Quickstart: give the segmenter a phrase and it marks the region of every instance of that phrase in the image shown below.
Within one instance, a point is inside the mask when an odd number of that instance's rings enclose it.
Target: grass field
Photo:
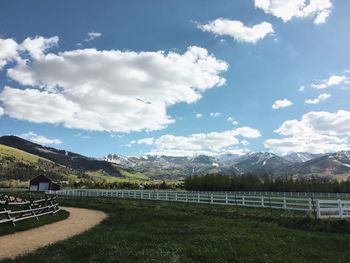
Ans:
[[[347,262],[350,255],[350,225],[348,221],[325,222],[321,224],[302,214],[264,209],[240,208],[165,202],[96,198],[60,198],[60,204],[67,206],[82,207],[103,210],[109,214],[109,218],[100,225],[83,234],[40,250],[23,258],[19,258],[13,262],[47,262],[48,258],[52,262],[172,262]]]
[[[21,231],[29,230],[29,229],[56,222],[68,218],[69,214],[67,211],[62,210],[58,212],[53,216],[51,215],[47,215],[40,217],[38,221],[35,218],[22,221],[18,222],[15,227],[10,224],[6,224],[0,225],[0,236],[15,233]]]
[[[0,144],[0,157],[14,157],[26,163],[36,163],[38,162],[40,158],[37,156],[23,151],[15,148]]]

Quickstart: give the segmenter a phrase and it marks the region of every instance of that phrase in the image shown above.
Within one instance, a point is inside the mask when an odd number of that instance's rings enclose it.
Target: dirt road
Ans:
[[[94,210],[66,207],[61,207],[70,213],[68,218],[64,220],[36,228],[30,230],[4,236],[0,236],[0,259],[12,258],[32,252],[42,247],[44,247],[59,241],[64,240],[81,233],[95,226],[108,216],[103,212]]]

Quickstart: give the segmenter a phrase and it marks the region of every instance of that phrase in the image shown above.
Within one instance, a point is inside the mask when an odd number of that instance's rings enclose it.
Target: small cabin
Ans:
[[[60,185],[59,185],[51,180],[51,179],[44,175],[40,175],[30,180],[29,189],[29,191],[33,192],[34,191],[42,191],[53,190],[55,191],[60,190]]]

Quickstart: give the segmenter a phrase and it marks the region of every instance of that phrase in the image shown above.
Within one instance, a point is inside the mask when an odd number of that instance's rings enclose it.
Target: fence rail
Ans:
[[[307,198],[280,196],[252,195],[241,195],[236,193],[226,192],[197,192],[175,191],[157,191],[135,190],[63,190],[59,191],[47,191],[46,194],[54,195],[88,197],[104,197],[127,198],[149,200],[156,200],[181,202],[220,205],[225,205],[251,207],[289,210],[310,212],[314,212],[318,218],[323,218],[336,217],[341,218],[350,217],[350,201],[338,200],[325,200],[315,199],[311,197]]]
[[[6,195],[0,195],[0,224],[8,223],[12,223],[14,225],[18,222],[24,220],[35,218],[38,220],[40,216],[57,213],[61,209],[58,207],[57,198],[55,197],[47,197],[37,200],[27,200],[19,198]]]

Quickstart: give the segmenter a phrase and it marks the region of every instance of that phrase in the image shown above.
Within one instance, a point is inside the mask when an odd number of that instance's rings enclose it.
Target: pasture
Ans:
[[[95,197],[59,197],[59,203],[64,206],[69,206],[96,209],[105,212],[110,216],[98,226],[80,235],[39,250],[33,253],[15,260],[12,262],[47,262],[48,258],[52,262],[200,262],[347,262],[350,255],[350,223],[346,220],[335,220],[317,221],[311,216],[305,216],[306,213],[275,210],[229,206],[216,206],[205,204],[176,203],[168,202]]]

